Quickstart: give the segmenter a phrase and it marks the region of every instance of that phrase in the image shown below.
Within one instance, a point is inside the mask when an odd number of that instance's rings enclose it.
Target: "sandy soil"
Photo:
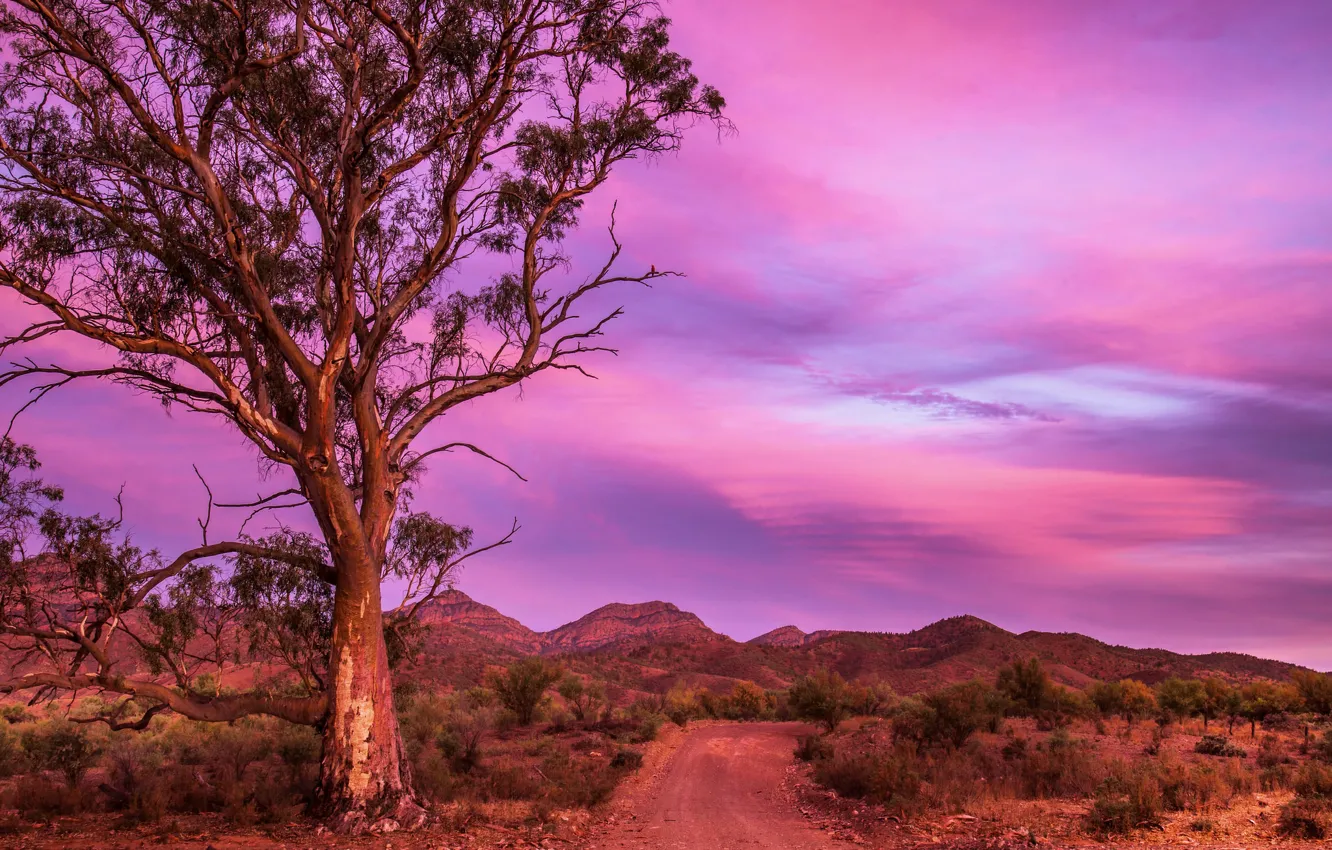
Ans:
[[[813,826],[802,816],[783,786],[791,763],[796,736],[811,731],[803,724],[719,724],[690,730],[653,780],[626,792],[621,815],[589,843],[589,850],[633,850],[649,848],[703,850],[781,848],[785,850],[823,850],[844,845]]]

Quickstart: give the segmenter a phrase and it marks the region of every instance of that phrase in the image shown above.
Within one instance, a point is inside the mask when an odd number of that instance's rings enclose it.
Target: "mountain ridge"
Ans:
[[[814,669],[829,668],[849,679],[869,677],[885,680],[900,692],[911,693],[970,678],[993,678],[1002,665],[1037,656],[1058,682],[1081,688],[1094,681],[1135,678],[1150,684],[1173,675],[1186,677],[1216,675],[1236,681],[1288,678],[1300,665],[1233,652],[1216,652],[1192,655],[1154,648],[1142,649],[1113,645],[1079,633],[1030,631],[1015,633],[970,614],[946,618],[904,633],[822,629],[807,633],[794,626],[781,626],[742,643],[710,629],[698,616],[668,602],[610,603],[553,629],[540,633],[455,589],[422,609],[422,621],[436,628],[432,644],[441,652],[467,653],[472,668],[533,654],[564,657],[576,667],[614,669],[616,677],[633,689],[660,690],[677,681],[699,683],[746,679],[777,688]]]

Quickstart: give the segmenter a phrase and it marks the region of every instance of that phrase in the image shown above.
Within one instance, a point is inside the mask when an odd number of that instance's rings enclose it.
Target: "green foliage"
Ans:
[[[808,762],[831,758],[835,753],[835,747],[826,736],[818,735],[798,736],[794,757],[798,760]]]
[[[533,721],[536,710],[547,690],[562,678],[563,670],[539,657],[530,657],[514,662],[504,672],[492,671],[487,678],[488,687],[495,693],[500,703],[513,714],[521,726],[530,725]]]
[[[854,716],[875,717],[887,717],[891,715],[899,697],[888,683],[878,679],[869,679],[853,683],[849,688],[847,698],[848,711]]]
[[[11,776],[22,768],[24,755],[20,743],[19,736],[11,731],[10,724],[6,721],[0,719],[0,778],[5,778]]]
[[[898,745],[884,752],[870,752],[838,753],[815,762],[814,777],[817,782],[845,797],[866,799],[884,806],[889,811],[904,815],[916,812],[920,807],[923,781],[920,771],[921,764],[913,747],[906,745]]]
[[[583,722],[595,721],[602,708],[606,705],[606,693],[604,684],[596,679],[585,683],[582,678],[573,674],[569,674],[559,682],[557,691],[567,704],[578,721]]]
[[[923,739],[926,743],[960,747],[974,733],[984,728],[993,726],[1004,715],[1005,699],[983,681],[975,680],[941,688],[926,695],[922,701],[931,713],[927,713]]]
[[[828,731],[833,731],[848,714],[850,709],[850,692],[844,679],[835,672],[821,670],[811,675],[801,677],[790,686],[787,696],[788,704],[795,717],[822,724]]]
[[[53,721],[22,733],[22,747],[29,762],[39,770],[58,772],[64,776],[67,785],[72,788],[77,786],[86,772],[97,763],[100,753],[99,745],[91,740],[83,729],[67,721]]]
[[[682,727],[686,726],[690,720],[696,719],[704,712],[700,705],[698,692],[689,688],[682,682],[676,682],[665,696],[663,712],[671,721]]]
[[[1194,751],[1200,754],[1215,756],[1245,758],[1247,754],[1245,750],[1229,741],[1226,737],[1219,735],[1205,735],[1195,744]]]
[[[727,719],[740,720],[757,720],[764,717],[770,717],[775,708],[775,699],[755,683],[743,681],[737,683],[725,701],[724,713]]]
[[[1188,680],[1172,677],[1158,684],[1155,689],[1157,704],[1160,712],[1159,717],[1163,723],[1190,717],[1201,713],[1206,698],[1203,683],[1197,680]]]
[[[636,750],[628,749],[619,749],[611,759],[610,766],[615,769],[634,770],[641,768],[644,758],[642,753]]]
[[[1157,708],[1155,695],[1151,689],[1141,681],[1130,679],[1125,679],[1118,683],[1122,694],[1122,702],[1120,710],[1127,722],[1132,723],[1136,720],[1150,715]]]
[[[1285,837],[1313,841],[1322,841],[1332,835],[1332,802],[1324,798],[1297,797],[1282,807],[1278,820],[1277,827],[1278,832]]]
[[[1311,713],[1325,716],[1332,715],[1332,675],[1312,671],[1296,670],[1292,675],[1292,683],[1305,709]]]
[[[1016,714],[1020,716],[1035,716],[1050,709],[1054,696],[1055,686],[1038,658],[1033,657],[1025,661],[1018,661],[999,670],[995,688],[1011,702]]]

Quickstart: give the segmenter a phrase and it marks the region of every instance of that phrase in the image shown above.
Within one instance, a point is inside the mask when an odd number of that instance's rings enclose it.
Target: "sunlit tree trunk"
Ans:
[[[334,628],[330,664],[329,712],[324,729],[319,808],[342,831],[355,832],[391,819],[406,829],[417,825],[424,815],[412,789],[410,765],[405,757],[394,706],[392,683],[383,635],[378,566],[366,557],[339,563],[340,582],[335,595]]]

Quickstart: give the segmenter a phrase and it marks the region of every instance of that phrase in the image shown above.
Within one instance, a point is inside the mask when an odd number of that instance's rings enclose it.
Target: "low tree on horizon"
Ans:
[[[495,460],[482,446],[446,438],[419,446],[429,427],[451,410],[548,370],[584,370],[616,308],[594,308],[587,297],[617,284],[652,282],[673,273],[651,267],[626,271],[611,214],[608,254],[576,277],[561,243],[578,224],[583,202],[626,160],[670,153],[697,120],[721,121],[722,99],[670,45],[669,24],[652,0],[275,0],[164,3],[148,0],[7,0],[0,14],[6,64],[0,72],[0,284],[24,325],[0,342],[11,363],[0,375],[0,385],[28,385],[34,402],[72,381],[101,378],[147,394],[167,406],[223,419],[249,441],[282,484],[241,507],[246,510],[306,509],[320,533],[302,540],[213,540],[160,560],[125,540],[117,521],[86,518],[47,538],[73,552],[60,587],[81,600],[77,620],[18,592],[0,616],[5,638],[33,666],[14,670],[2,688],[38,695],[90,689],[132,700],[147,713],[129,723],[166,709],[203,721],[260,713],[318,725],[324,737],[317,809],[340,831],[423,821],[394,712],[381,584],[392,577],[427,597],[446,585],[464,530],[406,508],[428,462],[456,449]],[[129,611],[192,581],[199,609],[224,610],[201,593],[243,590],[254,598],[320,586],[329,599],[323,680],[301,698],[199,693],[184,676],[169,687],[119,668],[110,647]],[[241,589],[191,569],[223,557],[255,559],[254,582]],[[192,620],[170,621],[164,606],[157,622],[176,654]],[[106,357],[92,363],[48,342],[90,340]],[[478,275],[466,261],[486,254],[498,259],[499,273]]]

